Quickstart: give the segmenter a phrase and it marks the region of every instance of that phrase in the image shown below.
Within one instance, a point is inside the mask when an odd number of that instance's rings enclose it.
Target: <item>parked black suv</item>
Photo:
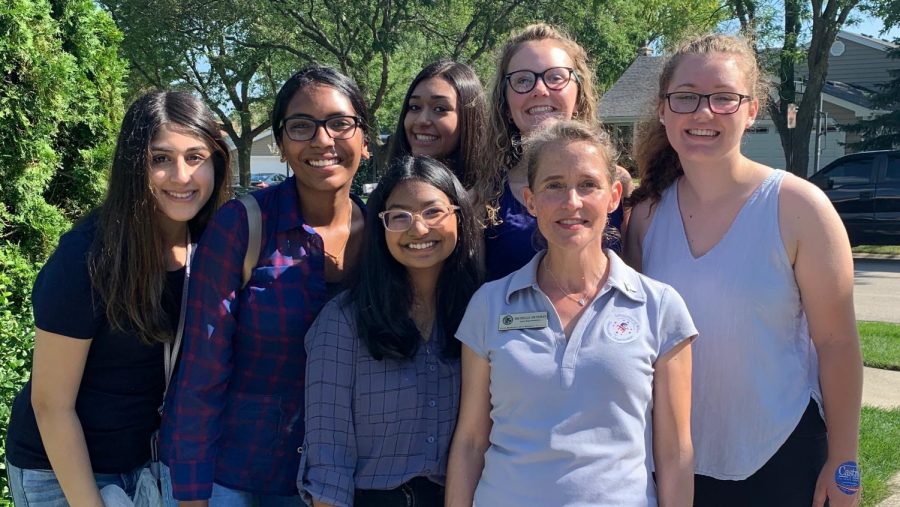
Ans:
[[[900,245],[900,150],[887,150],[855,153],[836,159],[808,179],[825,192],[841,217],[850,237],[851,244]]]

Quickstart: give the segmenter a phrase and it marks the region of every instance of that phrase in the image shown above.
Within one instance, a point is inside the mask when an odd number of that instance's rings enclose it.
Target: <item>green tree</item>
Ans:
[[[767,112],[772,119],[779,133],[788,168],[793,173],[805,178],[809,162],[809,143],[828,69],[829,50],[838,32],[846,23],[851,13],[858,8],[871,9],[880,9],[891,4],[893,0],[808,0],[784,0],[783,28],[780,32],[781,46],[775,58],[770,61],[770,70],[776,77],[776,99],[770,101]],[[743,30],[756,40],[766,40],[760,34],[772,34],[772,27],[761,23],[758,14],[760,6],[757,0],[728,0],[728,4],[740,22]],[[797,65],[804,61],[808,71],[802,94],[798,93],[795,76]],[[787,129],[787,113],[789,104],[797,104],[796,128]],[[758,46],[757,52],[763,54]]]
[[[256,44],[257,35],[268,32],[267,25],[256,16],[255,1],[248,0],[101,0],[125,35],[121,50],[133,68],[132,87],[138,90],[149,88],[190,90],[198,94],[219,118],[223,129],[237,148],[240,183],[249,186],[250,168],[250,154],[253,138],[270,126],[268,117],[258,113],[270,105],[278,86],[292,67],[273,48]],[[254,117],[266,119],[254,121]]]
[[[120,36],[109,17],[87,0],[9,0],[0,4],[0,173],[0,342],[4,345],[0,355],[0,434],[5,435],[11,401],[29,374],[33,328],[30,307],[30,289],[39,266],[56,245],[59,235],[69,227],[70,221],[95,204],[102,191],[116,129],[122,115],[121,82],[125,66],[115,54]],[[0,475],[0,490],[7,495],[6,473]],[[0,468],[5,458],[4,448],[0,453]]]
[[[889,71],[893,79],[882,85],[880,91],[871,98],[872,106],[886,112],[886,113],[867,120],[861,120],[858,124],[841,126],[844,130],[860,134],[861,140],[847,145],[851,148],[858,151],[862,150],[889,149],[900,147],[900,70]],[[900,48],[894,48],[887,55],[891,58],[900,58]],[[894,41],[900,45],[900,38]]]

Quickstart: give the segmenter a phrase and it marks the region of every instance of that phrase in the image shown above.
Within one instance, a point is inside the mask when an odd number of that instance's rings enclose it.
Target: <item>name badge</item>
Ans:
[[[538,329],[548,327],[548,316],[547,312],[532,312],[530,313],[504,314],[500,316],[499,327],[500,331],[520,329]]]

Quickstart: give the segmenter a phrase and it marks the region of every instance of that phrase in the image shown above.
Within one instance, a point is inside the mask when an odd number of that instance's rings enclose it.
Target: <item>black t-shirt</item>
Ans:
[[[95,216],[89,216],[62,237],[56,250],[39,273],[33,288],[32,301],[36,326],[42,330],[78,339],[92,339],[76,401],[76,411],[82,426],[94,473],[122,473],[134,469],[150,459],[150,437],[159,426],[158,410],[164,390],[163,349],[162,344],[148,345],[141,342],[134,332],[111,331],[105,317],[105,310],[92,290],[87,265],[87,258],[96,230]],[[37,426],[31,401],[32,384],[30,379],[14,401],[6,442],[7,460],[16,467],[28,469],[51,469]],[[169,317],[174,330],[177,325],[184,279],[184,269],[168,273],[162,305]]]

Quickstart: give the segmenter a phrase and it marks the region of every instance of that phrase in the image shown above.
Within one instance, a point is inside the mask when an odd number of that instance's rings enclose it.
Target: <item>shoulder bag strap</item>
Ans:
[[[259,259],[261,242],[261,212],[257,201],[250,193],[240,197],[239,200],[244,206],[247,212],[248,228],[248,244],[243,264],[241,289],[243,289],[249,281],[253,269],[257,264]]]

